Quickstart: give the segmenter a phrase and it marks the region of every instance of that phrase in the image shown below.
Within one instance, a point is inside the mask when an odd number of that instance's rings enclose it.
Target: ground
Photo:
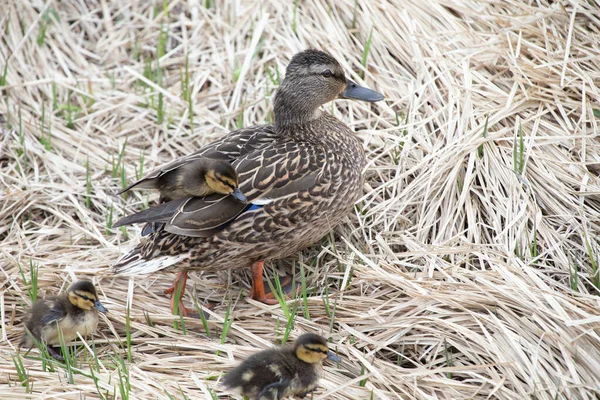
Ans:
[[[6,0],[0,14],[0,245],[1,285],[0,398],[121,399],[227,398],[219,384],[221,375],[250,354],[309,331],[327,336],[344,361],[327,365],[315,399],[444,399],[477,398],[593,399],[600,395],[599,239],[600,3],[596,1],[348,1],[144,1]],[[292,54],[309,47],[323,49],[338,59],[349,77],[386,95],[383,103],[371,104],[339,100],[323,108],[351,126],[364,144],[369,162],[365,172],[365,194],[352,214],[325,239],[294,257],[267,265],[268,274],[290,271],[305,279],[306,298],[283,307],[262,305],[248,299],[249,271],[192,274],[185,302],[217,303],[208,320],[172,317],[164,290],[172,283],[173,273],[130,279],[110,276],[109,266],[137,240],[139,228],[112,229],[112,222],[157,200],[144,190],[124,197],[115,193],[139,175],[172,158],[187,154],[238,127],[272,121],[271,101]],[[17,352],[24,314],[34,295],[43,297],[63,291],[75,278],[93,278],[108,312],[95,336],[80,343],[69,365],[41,362],[38,350]]]

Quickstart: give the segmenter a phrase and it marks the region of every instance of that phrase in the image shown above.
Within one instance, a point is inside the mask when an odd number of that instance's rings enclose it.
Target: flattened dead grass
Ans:
[[[174,276],[162,275],[130,280],[109,276],[108,268],[135,240],[136,230],[112,230],[110,222],[155,200],[140,192],[121,199],[113,195],[125,183],[163,162],[188,153],[235,128],[271,120],[271,98],[292,54],[309,46],[332,52],[353,78],[384,93],[387,101],[373,105],[339,100],[326,108],[357,130],[369,155],[364,196],[356,211],[332,235],[294,258],[270,266],[305,273],[309,294],[306,304],[300,303],[291,336],[310,330],[329,336],[344,360],[339,366],[328,365],[315,399],[441,399],[480,398],[593,399],[600,395],[599,244],[600,17],[598,1],[408,2],[358,0],[289,2],[267,1],[206,2],[28,1],[7,0],[1,16],[0,65],[2,136],[0,143],[0,262],[2,267],[0,367],[1,398],[207,398],[220,393],[219,375],[250,354],[282,339],[288,322],[280,306],[268,307],[246,299],[250,276],[244,271],[194,275],[186,299],[218,303],[208,322],[209,338],[200,320],[186,319],[185,330],[175,327],[163,292]],[[82,348],[72,378],[61,366],[48,373],[37,359],[15,357],[24,309],[31,303],[18,266],[27,274],[31,266],[39,268],[39,295],[53,295],[77,277],[96,277],[103,302],[110,310],[97,336]],[[131,361],[127,360],[126,306],[130,305]],[[221,342],[228,306],[234,321]],[[372,32],[369,54],[362,54]]]

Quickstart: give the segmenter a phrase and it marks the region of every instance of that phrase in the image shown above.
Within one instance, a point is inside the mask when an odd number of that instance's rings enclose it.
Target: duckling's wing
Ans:
[[[139,180],[129,185],[117,194],[121,194],[131,189],[155,189],[159,178],[166,174],[180,169],[186,165],[204,159],[214,159],[232,162],[243,155],[272,142],[276,136],[274,128],[270,125],[260,125],[234,131],[222,138],[204,147],[197,152],[174,160],[153,170]]]
[[[36,320],[40,322],[41,325],[47,325],[61,320],[66,317],[67,313],[64,307],[58,301],[48,300],[42,300],[37,307],[32,310],[32,320]],[[38,304],[36,302],[36,307]]]

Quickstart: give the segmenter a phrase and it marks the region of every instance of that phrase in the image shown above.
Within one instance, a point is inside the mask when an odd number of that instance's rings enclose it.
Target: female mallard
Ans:
[[[142,222],[155,223],[155,229],[130,251],[121,257],[113,267],[114,273],[132,275],[160,272],[180,271],[172,289],[181,282],[183,287],[189,270],[209,271],[252,266],[253,287],[251,297],[266,304],[275,304],[276,300],[265,295],[262,273],[264,261],[284,258],[317,241],[329,232],[352,208],[362,191],[362,170],[366,162],[362,145],[349,127],[318,107],[337,98],[355,99],[373,102],[384,99],[381,94],[361,86],[346,78],[340,64],[328,54],[317,50],[306,50],[295,55],[286,69],[286,75],[274,99],[275,125],[261,125],[235,131],[188,156],[176,160],[161,168],[169,171],[201,158],[221,159],[231,162],[239,177],[240,188],[249,202],[245,204],[232,197],[215,194],[205,197],[190,197],[166,202],[146,211]],[[176,300],[172,298],[172,309]]]
[[[96,330],[98,325],[98,311],[106,314],[107,310],[99,301],[96,290],[92,282],[85,280],[81,280],[72,284],[63,295],[38,300],[31,308],[25,326],[26,330],[19,346],[30,348],[37,342],[46,346],[48,353],[56,359],[63,360],[63,357],[52,347],[60,345],[59,332],[60,330],[66,344],[78,338],[78,333],[82,336],[92,335]]]
[[[341,359],[329,350],[325,338],[313,333],[302,334],[291,347],[283,347],[264,350],[251,356],[229,372],[223,380],[223,384],[226,388],[234,390],[251,399],[266,400],[277,400],[292,396],[297,396],[303,398],[315,389],[322,374],[322,361],[326,359],[339,363]]]

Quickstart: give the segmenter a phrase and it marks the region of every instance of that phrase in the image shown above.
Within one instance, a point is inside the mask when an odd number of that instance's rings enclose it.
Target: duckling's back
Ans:
[[[60,304],[59,297],[50,297],[50,298],[39,300],[32,306],[28,313],[25,325],[27,331],[25,332],[21,340],[20,347],[32,347],[34,344],[30,335],[26,332],[29,331],[34,338],[39,341],[42,335],[42,331],[45,325],[42,321],[50,315],[54,314],[53,307],[56,304]]]
[[[271,349],[252,355],[241,364],[229,372],[222,381],[224,386],[252,399],[261,400],[275,400],[290,396],[305,395],[315,389],[318,383],[321,370],[320,364],[308,364],[298,359],[291,348]]]

